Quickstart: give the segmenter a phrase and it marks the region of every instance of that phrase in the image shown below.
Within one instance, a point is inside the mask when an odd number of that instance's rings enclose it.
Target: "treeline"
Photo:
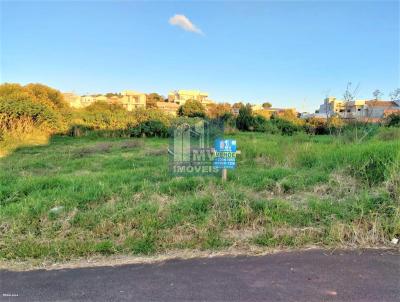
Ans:
[[[250,104],[245,105],[239,103],[232,105],[240,111],[237,116],[232,113],[232,108],[230,104],[214,104],[206,108],[198,101],[190,100],[178,109],[177,117],[163,112],[155,108],[138,109],[128,113],[121,105],[102,102],[97,102],[85,108],[79,109],[73,109],[65,102],[60,91],[41,84],[30,84],[23,86],[19,84],[6,84],[0,85],[0,140],[6,137],[19,137],[24,134],[38,132],[50,135],[56,133],[74,136],[81,136],[94,135],[127,137],[152,136],[168,137],[168,130],[173,123],[182,118],[205,118],[218,121],[224,124],[227,131],[252,131],[286,135],[292,135],[298,132],[318,135],[331,134],[339,134],[346,129],[353,127],[359,127],[363,123],[346,123],[338,117],[333,117],[326,119],[311,118],[306,120],[298,118],[294,112],[288,110],[278,115],[264,116],[259,112],[253,112]],[[400,115],[391,115],[382,122],[385,126],[400,126]]]

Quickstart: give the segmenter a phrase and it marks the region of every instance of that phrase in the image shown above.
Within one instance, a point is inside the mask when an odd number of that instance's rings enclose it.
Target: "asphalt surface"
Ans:
[[[251,257],[225,257],[183,260],[172,260],[155,264],[141,264],[106,267],[53,270],[48,271],[42,270],[24,272],[0,271],[0,301],[175,301],[328,301],[400,301],[400,253],[393,251],[340,251],[332,252],[317,250],[299,252],[284,252],[272,255]]]

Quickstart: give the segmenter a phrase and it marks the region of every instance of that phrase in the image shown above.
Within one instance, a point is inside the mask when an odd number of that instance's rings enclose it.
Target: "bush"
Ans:
[[[94,130],[117,130],[126,129],[128,124],[135,123],[136,121],[133,115],[124,109],[121,105],[117,104],[111,104],[104,102],[96,102],[83,109],[74,111],[72,121],[75,125],[81,125],[87,128],[90,128]]]
[[[36,83],[27,84],[27,85],[23,87],[31,94],[35,96],[37,100],[38,100],[42,103],[49,105],[54,108],[64,111],[69,107],[67,103],[64,100],[63,96],[60,91],[57,90],[42,84]]]
[[[252,109],[250,104],[245,105],[247,106],[243,106],[239,109],[239,113],[238,116],[236,120],[236,125],[239,130],[244,131],[253,131],[256,123],[255,117],[252,114]]]
[[[163,137],[167,136],[169,126],[170,126],[173,117],[156,109],[137,109],[133,111],[126,111],[120,104],[111,104],[104,102],[97,102],[87,107],[73,112],[72,125],[68,133],[71,136],[90,136],[113,137],[146,136],[158,136]]]
[[[387,127],[400,127],[400,113],[392,113],[386,117],[384,121],[384,125]]]
[[[24,123],[31,121],[35,127],[42,128],[45,130],[53,131],[62,129],[65,125],[62,117],[60,113],[49,105],[44,102],[40,102],[36,97],[30,94],[21,86],[13,84],[3,84],[0,88],[0,127],[5,131],[10,131],[16,124],[20,124],[19,120],[24,120]]]
[[[282,135],[292,135],[297,132],[301,130],[301,127],[288,120],[277,117],[272,116],[271,119],[272,124],[278,129],[279,129]]]
[[[135,137],[140,137],[144,136],[151,137],[157,136],[155,137],[167,137],[168,135],[168,129],[165,124],[164,125],[161,121],[153,120],[148,120],[150,121],[143,122],[136,126],[128,129],[130,136]]]
[[[199,101],[195,100],[187,100],[184,105],[180,106],[178,110],[178,115],[180,116],[193,117],[202,117],[202,118],[206,117],[206,111],[204,107]]]
[[[314,117],[307,120],[305,125],[304,126],[305,131],[310,134],[319,135],[328,134],[330,133],[326,120],[320,119],[322,118],[316,118]]]

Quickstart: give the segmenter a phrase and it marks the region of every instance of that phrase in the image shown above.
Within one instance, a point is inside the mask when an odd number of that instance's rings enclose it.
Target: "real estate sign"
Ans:
[[[213,166],[218,169],[234,169],[236,166],[236,157],[237,147],[236,140],[228,139],[216,139],[214,145],[215,153],[215,157],[213,162]]]
[[[215,157],[215,152],[213,145],[217,137],[221,137],[223,134],[223,123],[216,121],[208,121],[200,119],[184,121],[174,126],[171,130],[171,136],[169,150],[169,169],[172,174],[181,176],[188,175],[218,175],[219,169],[213,165]]]

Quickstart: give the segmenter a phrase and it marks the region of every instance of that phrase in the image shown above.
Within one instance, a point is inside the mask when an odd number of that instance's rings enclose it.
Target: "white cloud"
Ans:
[[[175,15],[169,19],[169,24],[170,24],[174,26],[178,26],[185,30],[186,31],[192,32],[203,35],[203,32],[195,25],[184,15],[177,14]]]

